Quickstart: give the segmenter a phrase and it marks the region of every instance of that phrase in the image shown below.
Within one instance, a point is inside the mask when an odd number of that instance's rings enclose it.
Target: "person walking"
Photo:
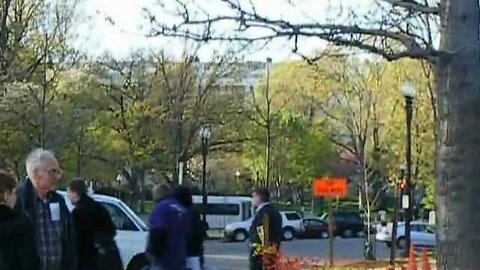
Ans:
[[[34,226],[33,235],[34,233],[35,244],[40,260],[41,270],[76,270],[77,266],[75,236],[71,216],[63,197],[55,192],[57,182],[61,179],[62,172],[55,156],[52,152],[42,149],[36,149],[28,155],[25,165],[28,178],[25,182],[19,185],[16,192],[18,199],[16,207],[17,211],[26,213],[32,220]]]
[[[180,186],[175,189],[175,195],[177,199],[189,212],[189,218],[191,231],[187,240],[187,268],[190,270],[199,270],[203,269],[204,257],[203,258],[204,252],[203,243],[207,235],[207,227],[201,219],[200,214],[197,210],[193,208],[193,199],[191,189],[185,186]]]
[[[150,227],[147,250],[147,256],[151,259],[152,265],[151,269],[174,270],[185,270],[186,266],[187,252],[187,239],[189,231],[189,222],[188,212],[175,197],[171,189],[168,185],[162,184],[154,187],[153,196],[157,202],[151,215],[150,220]]]
[[[5,170],[0,170],[0,269],[5,270],[40,270],[40,265],[38,255],[35,246],[33,231],[33,225],[28,217],[23,213],[18,213],[13,209],[16,203],[16,197],[15,193],[16,179],[12,174]]]
[[[69,184],[67,193],[70,200],[75,207],[72,213],[77,239],[77,253],[79,270],[101,270],[105,269],[114,270],[123,270],[123,267],[119,251],[114,239],[116,233],[116,229],[111,217],[106,208],[99,203],[93,200],[88,194],[88,188],[85,181],[80,178],[75,178]]]
[[[276,254],[279,250],[283,236],[282,231],[282,219],[279,213],[270,202],[270,193],[268,189],[263,187],[254,189],[252,194],[253,200],[253,204],[256,208],[256,212],[250,230],[251,241],[250,260],[250,270],[254,270],[275,269],[276,259]]]

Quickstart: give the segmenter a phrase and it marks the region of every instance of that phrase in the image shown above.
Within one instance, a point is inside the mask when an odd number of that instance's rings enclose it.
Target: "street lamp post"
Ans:
[[[235,173],[235,178],[237,187],[241,187],[240,183],[240,179],[241,173],[238,169]]]
[[[203,168],[202,175],[202,221],[206,223],[206,217],[208,204],[207,197],[206,185],[207,179],[207,172],[206,174],[207,165],[208,143],[211,136],[211,132],[207,126],[205,126],[201,128],[199,132],[199,136],[201,141],[202,149]]]
[[[406,207],[405,224],[405,240],[406,246],[405,245],[406,252],[404,253],[408,256],[411,242],[411,231],[412,209],[411,179],[412,169],[412,155],[411,151],[412,143],[412,129],[413,107],[413,102],[415,95],[416,90],[414,85],[410,82],[406,82],[402,85],[401,90],[402,94],[405,99],[406,125],[406,176],[405,174],[406,179],[405,194],[408,198]]]
[[[117,184],[118,184],[117,191],[117,196],[120,200],[121,194],[121,186],[123,178],[124,177],[120,174],[118,174],[116,178]]]
[[[394,265],[396,256],[397,245],[397,241],[393,240],[397,238],[398,216],[399,209],[400,205],[400,201],[399,198],[401,198],[401,193],[400,186],[399,186],[401,182],[403,182],[405,174],[406,167],[405,163],[400,166],[400,182],[395,181],[394,190],[394,209],[392,229],[392,238],[390,254],[390,265]]]

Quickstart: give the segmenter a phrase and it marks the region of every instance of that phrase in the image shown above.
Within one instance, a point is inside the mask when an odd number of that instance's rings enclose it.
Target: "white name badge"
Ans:
[[[51,221],[60,221],[60,207],[59,203],[50,203],[49,205],[50,211],[50,215]]]

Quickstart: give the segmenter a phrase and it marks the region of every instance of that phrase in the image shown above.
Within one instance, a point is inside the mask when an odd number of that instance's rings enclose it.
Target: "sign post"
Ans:
[[[334,223],[333,202],[333,198],[337,198],[346,196],[348,191],[346,178],[319,178],[314,180],[312,188],[312,192],[313,196],[320,197],[324,197],[328,198],[328,220],[329,242],[329,262],[330,266],[334,265],[333,259],[334,255],[333,248],[334,250]]]
[[[333,200],[332,198],[328,198],[328,221],[329,241],[329,253],[328,251],[329,257],[329,264],[332,268],[334,265],[334,261],[333,263],[334,257],[334,223],[333,214],[334,216],[333,209]]]

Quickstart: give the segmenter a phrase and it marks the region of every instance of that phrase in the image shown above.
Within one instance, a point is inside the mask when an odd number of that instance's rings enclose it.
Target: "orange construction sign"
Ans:
[[[347,182],[347,178],[338,177],[336,178],[319,178],[314,180],[312,188],[312,195],[320,197],[343,197],[347,195],[348,191]]]

